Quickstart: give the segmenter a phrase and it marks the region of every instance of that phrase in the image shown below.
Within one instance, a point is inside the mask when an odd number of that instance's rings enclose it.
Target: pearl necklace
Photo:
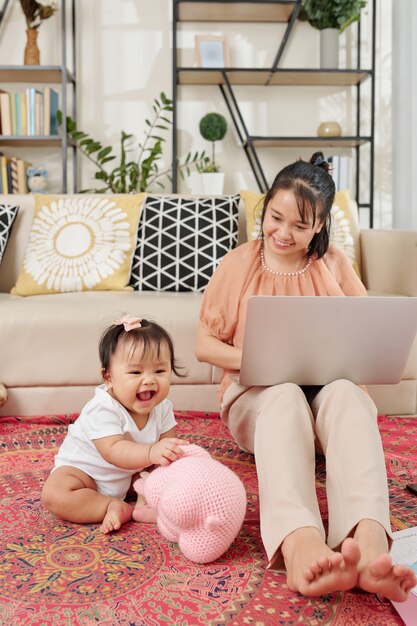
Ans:
[[[309,258],[305,266],[301,269],[297,271],[291,272],[286,272],[273,270],[267,266],[265,261],[263,248],[261,248],[260,255],[261,262],[262,268],[266,271],[275,275],[284,276],[296,276],[301,275],[309,269],[312,262],[312,257]]]

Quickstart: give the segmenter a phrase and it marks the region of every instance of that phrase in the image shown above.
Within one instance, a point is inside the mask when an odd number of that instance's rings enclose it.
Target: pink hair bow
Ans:
[[[114,320],[113,323],[116,325],[123,325],[126,332],[141,327],[141,318],[128,315],[125,315],[121,317]]]

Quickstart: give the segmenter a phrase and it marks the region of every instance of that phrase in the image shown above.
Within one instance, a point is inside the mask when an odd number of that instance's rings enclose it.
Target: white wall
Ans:
[[[141,0],[90,0],[77,3],[78,105],[78,126],[106,145],[118,143],[121,130],[134,134],[139,142],[144,137],[144,119],[152,115],[152,99],[162,91],[172,96],[172,0],[154,0],[148,3]],[[275,88],[239,87],[236,92],[250,132],[254,134],[314,134],[320,122],[327,119],[337,119],[346,134],[354,128],[354,97],[334,88]],[[215,151],[226,174],[225,192],[232,193],[242,188],[256,189],[256,183],[243,151],[237,144],[237,138],[218,87],[183,87],[179,88],[180,105],[178,115],[180,153],[208,148],[198,131],[198,122],[205,113],[212,111],[223,113],[230,123],[230,131]],[[387,225],[391,219],[391,179],[388,166],[391,162],[390,79],[391,43],[391,0],[378,0],[377,119],[375,225]],[[194,34],[226,34],[232,65],[266,67],[273,63],[285,26],[278,24],[183,24],[178,42],[184,50],[181,62],[192,64],[194,59]],[[18,1],[11,3],[5,22],[0,28],[0,64],[22,64],[25,39],[25,21]],[[306,23],[298,23],[281,64],[284,67],[318,67],[319,57],[318,32]],[[60,63],[60,18],[58,14],[41,24],[39,32],[42,65]],[[284,164],[301,157],[308,158],[313,150],[290,149],[285,150],[265,149],[259,154],[269,181]],[[46,166],[50,172],[50,191],[58,191],[60,166],[56,153],[46,150],[25,150],[25,156],[35,164]],[[80,187],[92,186],[91,174],[94,170],[83,156],[79,155]],[[342,35],[341,67],[345,67],[352,54],[353,32]],[[181,191],[199,191],[199,177],[195,175],[181,183]],[[168,136],[164,165],[171,165],[170,136]],[[370,98],[365,85],[362,97]],[[7,152],[21,154],[22,150],[14,149]],[[2,87],[19,90],[15,85]],[[363,49],[365,59],[370,50]]]
[[[416,117],[417,103],[417,85],[415,79],[417,64],[417,45],[415,36],[417,25],[417,6],[415,0],[397,0],[393,23],[393,107],[393,173],[394,177],[393,194],[396,210],[393,218],[395,227],[405,229],[417,229],[417,189],[415,183],[417,158],[416,154],[417,136],[417,121]]]

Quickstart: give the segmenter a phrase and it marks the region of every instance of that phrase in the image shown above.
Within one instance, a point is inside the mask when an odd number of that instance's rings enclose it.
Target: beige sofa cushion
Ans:
[[[125,292],[88,292],[32,296],[29,299],[0,293],[0,306],[2,313],[2,322],[0,326],[0,343],[1,349],[0,380],[7,387],[25,387],[71,385],[93,385],[101,382],[98,349],[99,338],[106,327],[111,324],[114,318],[124,312],[157,321],[172,335],[178,359],[189,372],[187,378],[174,379],[176,384],[187,384],[212,383],[214,379],[214,368],[207,364],[197,362],[194,353],[194,345],[201,295],[194,293],[176,294]]]

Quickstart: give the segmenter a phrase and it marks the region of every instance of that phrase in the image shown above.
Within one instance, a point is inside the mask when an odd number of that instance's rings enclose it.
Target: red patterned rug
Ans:
[[[237,539],[224,557],[209,565],[194,564],[184,558],[176,545],[165,540],[153,526],[129,522],[119,532],[109,535],[100,534],[96,525],[75,525],[56,518],[44,509],[40,500],[41,487],[52,466],[53,455],[65,435],[68,425],[77,415],[22,418],[0,418],[0,626],[87,626],[99,624],[110,626],[166,626],[275,625],[391,626],[404,624],[390,603],[373,595],[354,592],[329,594],[316,599],[307,599],[286,588],[284,575],[267,572],[265,554],[260,540],[256,473],[252,455],[239,451],[216,413],[177,413],[180,432],[190,440],[204,447],[239,475],[247,490],[249,506],[245,523]],[[417,499],[403,489],[407,482],[417,482],[417,420],[412,418],[379,417],[379,423],[384,445],[389,481],[393,531],[417,524]],[[318,464],[317,485],[322,510],[325,517],[324,464]]]

